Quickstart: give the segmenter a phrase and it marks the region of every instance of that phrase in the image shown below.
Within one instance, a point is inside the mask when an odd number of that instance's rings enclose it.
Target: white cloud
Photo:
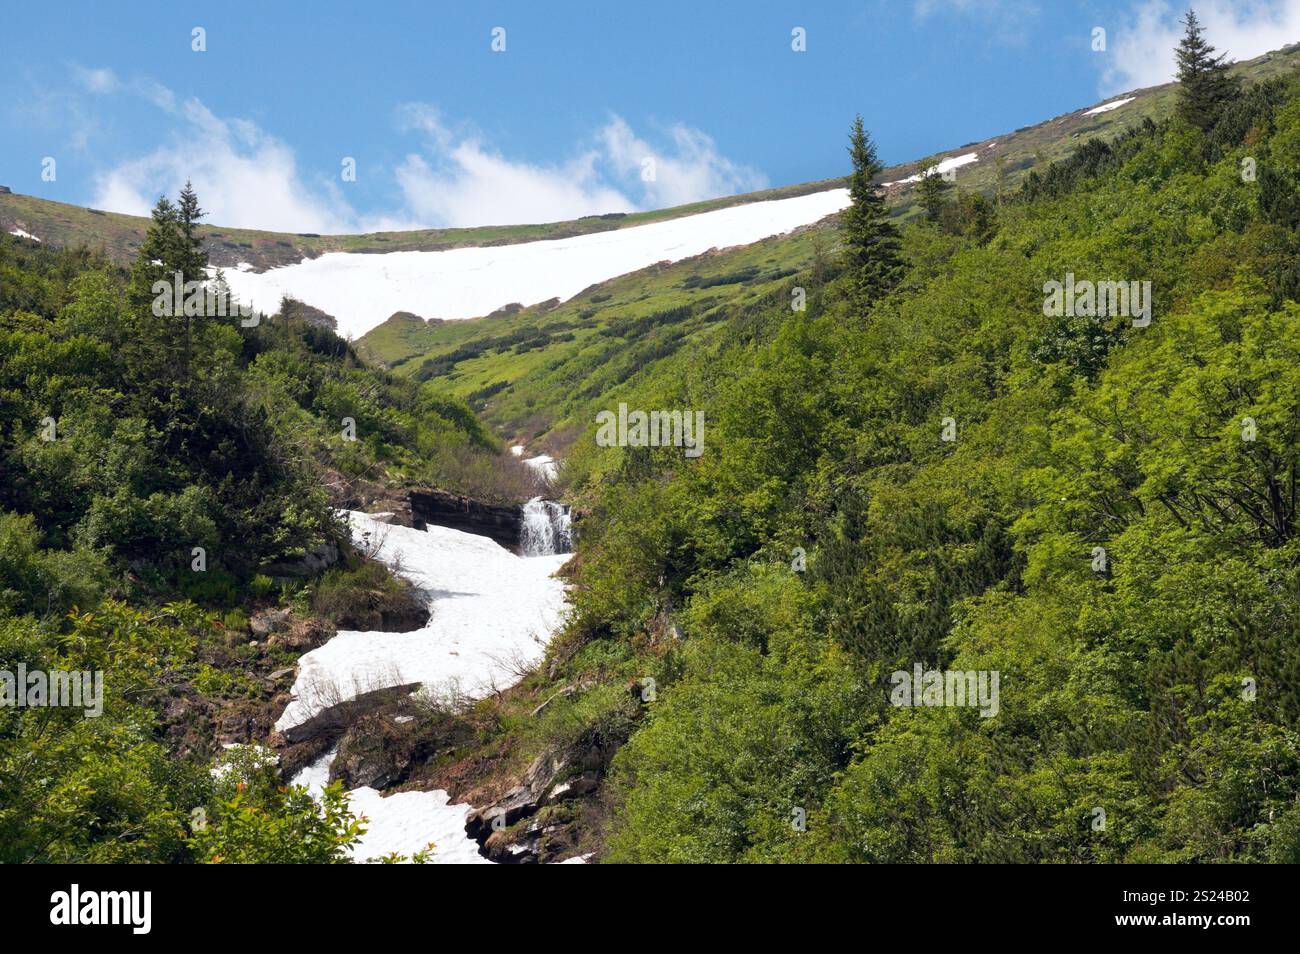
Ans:
[[[338,183],[328,178],[311,179],[299,169],[293,149],[248,120],[218,117],[197,99],[179,100],[172,91],[151,80],[120,81],[110,70],[77,69],[76,76],[82,87],[102,96],[124,91],[151,103],[164,114],[168,133],[153,152],[121,163],[97,177],[93,204],[112,211],[146,215],[160,194],[174,195],[189,179],[208,213],[207,221],[224,226],[329,233],[443,226],[454,227],[558,221],[594,214],[664,207],[765,187],[765,177],[722,156],[709,135],[679,123],[663,131],[664,147],[656,148],[616,115],[562,161],[546,164],[513,159],[488,145],[478,133],[450,127],[431,105],[408,103],[398,109],[398,132],[418,135],[423,142],[390,172],[402,199],[400,208],[377,215],[360,215],[344,198]]]
[[[403,128],[418,130],[426,136],[426,154],[412,152],[394,172],[405,201],[404,217],[410,220],[408,227],[443,225],[452,227],[556,221],[604,212],[631,211],[636,207],[625,195],[602,181],[596,169],[597,155],[590,150],[560,165],[539,165],[510,160],[485,146],[476,136],[456,134],[443,123],[435,109],[423,104],[405,104],[399,111]]]
[[[406,214],[418,222],[456,226],[545,222],[596,214],[672,206],[766,186],[766,179],[754,170],[735,164],[719,154],[710,136],[680,123],[667,129],[668,149],[657,149],[635,134],[627,123],[615,115],[596,135],[591,143],[562,164],[540,165],[509,159],[484,144],[478,135],[451,130],[430,105],[411,103],[400,108],[403,125],[426,135],[426,154],[410,154],[395,172],[405,198]]]
[[[120,86],[119,80],[112,70],[105,68],[89,69],[76,66],[74,70],[74,74],[83,87],[93,93],[104,94],[116,92]]]
[[[661,208],[685,204],[707,198],[764,188],[767,184],[766,178],[754,170],[734,163],[719,154],[711,137],[679,122],[666,130],[673,147],[669,152],[658,150],[636,135],[625,121],[616,116],[601,131],[600,136],[604,157],[618,176],[638,181],[643,192],[642,206],[648,208]]]
[[[1110,31],[1107,65],[1101,81],[1103,95],[1169,82],[1177,75],[1174,50],[1184,30],[1179,21],[1186,9],[1185,2],[1173,5],[1165,0],[1146,0],[1135,8],[1129,19]],[[1194,6],[1209,42],[1231,59],[1244,60],[1300,40],[1300,0],[1198,0]]]
[[[323,183],[313,189],[303,183],[291,148],[246,120],[219,118],[195,98],[176,104],[173,96],[163,88],[151,84],[144,93],[171,116],[175,124],[167,141],[150,154],[124,163],[98,177],[94,204],[107,210],[146,215],[160,194],[175,195],[187,180],[192,181],[212,224],[288,231],[347,232],[355,220],[355,215],[334,188]]]

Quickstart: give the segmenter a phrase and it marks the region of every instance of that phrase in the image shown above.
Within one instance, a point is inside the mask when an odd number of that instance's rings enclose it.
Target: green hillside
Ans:
[[[624,382],[647,374],[653,365],[682,348],[728,333],[722,319],[750,311],[758,301],[788,300],[800,274],[819,258],[818,277],[838,252],[836,222],[829,221],[751,246],[723,250],[671,265],[660,265],[602,283],[561,304],[545,303],[472,321],[420,321],[408,314],[396,316],[358,339],[358,352],[403,376],[414,376],[471,402],[499,434],[532,441],[551,429],[589,418],[593,397],[612,399]],[[1083,110],[878,173],[877,181],[894,182],[915,174],[946,157],[978,151],[981,161],[960,167],[957,188],[1005,204],[1035,168],[1041,173],[1088,141],[1107,141],[1172,114],[1178,87],[1170,84],[1111,98],[1136,98],[1122,107],[1090,117]],[[1300,49],[1291,48],[1236,66],[1243,78],[1264,79],[1300,65]],[[920,214],[916,184],[906,183],[885,189],[897,220],[910,222]]]
[[[519,664],[517,684],[474,698],[378,700],[347,727],[381,771],[404,758],[400,784],[507,811],[483,833],[496,858],[630,862],[1215,863],[1300,862],[1300,53],[1293,49],[1238,67],[1239,84],[1213,67],[1094,118],[1077,113],[1005,136],[951,188],[874,187],[934,161],[884,171],[857,123],[846,214],[785,236],[623,276],[560,302],[441,324],[399,314],[354,344],[284,307],[257,325],[161,316],[150,303],[153,281],[176,270],[197,281],[207,263],[244,248],[269,265],[340,243],[374,249],[380,237],[287,237],[197,228],[192,194],[158,206],[151,224],[0,194],[0,223],[49,235],[45,243],[0,236],[0,672],[111,672],[100,711],[0,705],[0,860],[8,862],[343,862],[360,829],[337,783],[318,802],[286,779],[339,737],[290,744],[272,729],[301,656],[343,629],[425,605],[342,526],[336,507],[391,512],[413,486],[513,505],[537,490],[504,445],[515,438],[565,459],[554,493],[574,514],[577,552],[566,566],[572,612],[538,665]],[[702,416],[700,454],[597,427],[618,408]],[[630,220],[406,235],[394,244],[518,239],[630,224]],[[521,812],[524,784],[549,773],[548,787]]]
[[[853,269],[841,262],[821,279],[806,268],[782,282],[811,289],[806,312],[792,311],[786,295],[725,311],[670,355],[603,380],[586,408],[690,409],[706,416],[705,452],[695,460],[674,447],[598,446],[593,418],[572,417],[566,491],[582,512],[574,619],[499,726],[496,744],[527,753],[579,750],[593,738],[616,750],[600,810],[558,806],[497,839],[526,839],[538,824],[573,830],[605,859],[626,862],[1199,862],[1300,860],[1300,567],[1295,489],[1300,468],[1300,75],[1240,92],[1198,122],[1169,118],[1077,150],[985,217],[944,214],[902,228],[904,270],[891,293],[857,304]],[[1149,326],[1124,314],[1052,314],[1044,285],[1078,279],[1150,281],[1153,307]],[[895,691],[915,670],[1000,677],[996,707],[900,705]],[[577,354],[526,376],[540,385],[583,361]],[[582,399],[560,387],[556,415]]]

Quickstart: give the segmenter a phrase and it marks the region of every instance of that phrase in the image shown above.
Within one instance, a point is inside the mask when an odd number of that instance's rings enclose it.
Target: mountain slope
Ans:
[[[585,405],[583,398],[602,393],[608,383],[646,374],[646,366],[679,349],[688,336],[708,334],[704,328],[765,298],[789,300],[796,281],[789,277],[819,258],[825,271],[838,243],[834,221],[827,221],[745,248],[722,249],[671,265],[660,265],[598,284],[568,301],[507,310],[481,322],[421,322],[412,315],[398,315],[359,338],[357,349],[368,358],[399,372],[434,380],[442,388],[470,400],[501,433],[534,439]],[[915,218],[915,177],[929,166],[955,163],[958,188],[995,197],[1011,194],[1034,168],[1043,171],[1089,140],[1103,141],[1172,115],[1176,83],[1120,95],[1097,107],[1076,111],[1012,133],[883,171],[881,176],[900,221]],[[1293,47],[1238,65],[1237,70],[1248,79],[1265,79],[1300,64],[1300,49]],[[613,334],[611,324],[622,325],[624,334]],[[668,321],[654,315],[674,311]],[[689,316],[673,310],[690,308]]]

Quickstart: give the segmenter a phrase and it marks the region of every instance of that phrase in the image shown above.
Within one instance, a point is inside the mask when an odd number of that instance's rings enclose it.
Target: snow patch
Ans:
[[[366,831],[350,850],[350,856],[356,861],[375,861],[394,852],[408,856],[424,849],[432,842],[434,846],[430,860],[434,864],[491,864],[479,854],[477,843],[465,834],[465,821],[472,807],[467,804],[451,805],[446,791],[402,792],[386,796],[372,788],[364,787],[347,792],[351,810],[359,817],[364,816]],[[330,766],[337,753],[337,747],[303,768],[292,779],[290,783],[307,787],[312,796],[319,799],[328,781]]]
[[[385,796],[373,788],[363,787],[347,793],[353,812],[365,816],[367,830],[351,851],[354,860],[373,861],[394,852],[409,856],[424,849],[432,842],[431,862],[441,864],[492,864],[478,852],[478,844],[465,834],[465,823],[472,806],[466,804],[451,805],[446,791],[400,792]]]
[[[452,691],[472,698],[516,682],[519,667],[539,661],[547,641],[561,624],[565,611],[565,585],[553,575],[570,557],[566,554],[521,558],[488,538],[436,525],[424,531],[378,522],[362,512],[347,512],[354,538],[367,538],[381,560],[400,567],[401,574],[429,594],[430,621],[423,629],[402,633],[345,631],[301,657],[290,703],[275,725],[281,731],[301,724],[325,708],[380,688],[416,683],[433,693]]]
[[[39,242],[43,241],[40,238],[20,228],[16,227],[8,232],[10,235]]]
[[[964,166],[979,160],[978,153],[973,152],[958,156],[945,158],[935,165],[930,167],[922,173],[916,174],[900,180],[882,183],[885,186],[897,185],[918,182],[927,174],[941,174]]]
[[[549,455],[540,455],[536,457],[525,459],[521,462],[535,471],[548,482],[553,481],[558,474],[560,463]]]
[[[401,310],[460,320],[485,315],[513,301],[528,305],[556,298],[567,300],[592,285],[664,261],[677,261],[717,248],[748,244],[813,223],[849,205],[847,189],[837,189],[790,198],[751,203],[645,225],[611,230],[570,238],[487,247],[381,253],[329,252],[309,260],[259,273],[238,270],[226,274],[229,285],[242,302],[269,312],[275,310],[284,293],[337,317],[339,334],[356,338]]]
[[[1098,106],[1083,113],[1084,116],[1090,116],[1108,112],[1134,101],[1137,97],[1128,97]]]

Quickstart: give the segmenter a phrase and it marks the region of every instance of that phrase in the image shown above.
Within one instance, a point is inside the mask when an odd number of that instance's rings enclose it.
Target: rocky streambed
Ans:
[[[567,518],[559,505],[538,500],[513,514],[514,532],[488,508],[465,505],[450,496],[419,497],[412,493],[411,514],[416,526],[399,526],[360,512],[347,513],[355,544],[389,565],[423,594],[429,615],[422,626],[405,632],[344,630],[300,659],[289,702],[274,727],[285,742],[300,750],[329,748],[296,773],[292,781],[318,789],[332,779],[343,781],[355,811],[367,817],[367,832],[352,853],[360,861],[395,853],[410,855],[434,843],[431,860],[444,863],[485,862],[481,848],[501,860],[534,860],[525,830],[505,849],[492,845],[493,834],[549,805],[590,792],[597,782],[601,753],[569,753],[537,759],[517,786],[485,807],[453,803],[444,789],[419,790],[428,764],[469,743],[462,725],[437,714],[466,700],[505,691],[542,658],[546,644],[562,623],[567,609],[564,584],[555,574],[568,558]],[[491,536],[429,522],[451,512],[458,527],[497,528]],[[401,785],[404,790],[385,796],[382,790]]]

